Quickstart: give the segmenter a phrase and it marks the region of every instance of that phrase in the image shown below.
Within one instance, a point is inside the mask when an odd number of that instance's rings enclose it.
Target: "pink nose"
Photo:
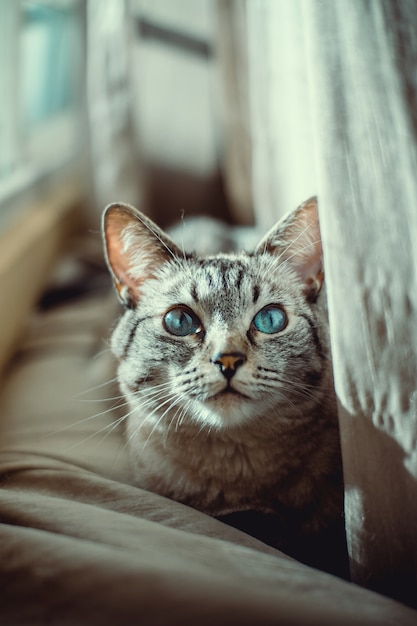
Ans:
[[[237,369],[241,366],[246,362],[246,357],[243,353],[237,352],[231,353],[221,353],[214,356],[211,360],[214,364],[218,365],[222,374],[229,380],[233,377]]]

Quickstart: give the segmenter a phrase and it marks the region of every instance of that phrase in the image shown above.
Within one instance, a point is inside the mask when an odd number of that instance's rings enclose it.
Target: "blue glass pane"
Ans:
[[[23,8],[23,23],[21,35],[21,65],[23,113],[23,120],[25,124],[36,124],[70,108],[75,103],[75,83],[78,40],[75,14],[71,11],[43,5],[39,3],[32,3]]]

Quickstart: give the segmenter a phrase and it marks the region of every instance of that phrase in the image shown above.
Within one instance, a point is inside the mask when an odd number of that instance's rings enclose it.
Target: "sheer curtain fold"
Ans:
[[[353,581],[416,605],[417,589],[417,404],[417,198],[416,113],[417,5],[414,1],[370,0],[285,0],[274,3],[263,0],[248,0],[249,69],[255,210],[260,223],[271,222],[311,194],[318,192],[325,261],[336,390],[338,394],[346,488],[346,520]]]
[[[305,62],[306,55],[305,42],[301,32],[302,0],[281,0],[275,3],[264,0],[246,1],[250,88],[249,88],[252,146],[252,183],[257,222],[262,228],[267,229],[281,216],[317,192],[317,176],[314,155],[314,140],[309,97],[309,82],[308,69]]]
[[[411,91],[406,91],[409,51],[398,49],[401,30],[413,23],[417,32],[417,4],[358,0],[353,2],[304,2],[305,35],[309,46],[308,63],[315,124],[321,225],[323,233],[336,390],[339,402],[346,486],[346,520],[354,580],[414,604],[417,590],[417,537],[415,531],[417,512],[417,326],[417,210],[416,145],[410,101]]]

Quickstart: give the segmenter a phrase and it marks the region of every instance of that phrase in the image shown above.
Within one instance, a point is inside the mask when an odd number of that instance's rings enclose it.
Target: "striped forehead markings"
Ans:
[[[195,302],[199,302],[201,298],[201,294],[199,288],[199,282],[202,281],[208,286],[209,290],[219,289],[224,292],[235,289],[240,291],[247,269],[245,265],[239,259],[231,261],[223,258],[201,260],[199,264],[199,270],[197,280],[194,281],[190,288],[190,292],[192,297]]]
[[[237,289],[240,289],[245,273],[244,267],[240,266],[238,271],[238,275],[236,281],[236,285]]]
[[[199,303],[199,299],[197,293],[197,287],[195,283],[193,283],[191,287],[191,297],[193,298],[194,302]]]
[[[257,304],[262,290],[258,282],[253,284],[254,276],[251,277],[250,266],[241,259],[230,259],[222,257],[205,259],[191,259],[194,269],[191,264],[188,275],[189,281],[184,281],[185,276],[177,275],[174,279],[174,285],[171,283],[172,293],[174,297],[174,291],[181,289],[182,293],[186,288],[194,303],[199,304],[208,299],[219,296],[233,296],[233,299]]]

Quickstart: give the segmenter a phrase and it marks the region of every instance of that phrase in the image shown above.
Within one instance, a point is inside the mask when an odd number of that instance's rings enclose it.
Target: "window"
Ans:
[[[0,7],[0,89],[2,96],[0,102],[0,202],[15,192],[69,161],[80,147],[81,100],[82,86],[83,51],[82,4],[79,0],[51,0],[47,1],[3,0]]]

